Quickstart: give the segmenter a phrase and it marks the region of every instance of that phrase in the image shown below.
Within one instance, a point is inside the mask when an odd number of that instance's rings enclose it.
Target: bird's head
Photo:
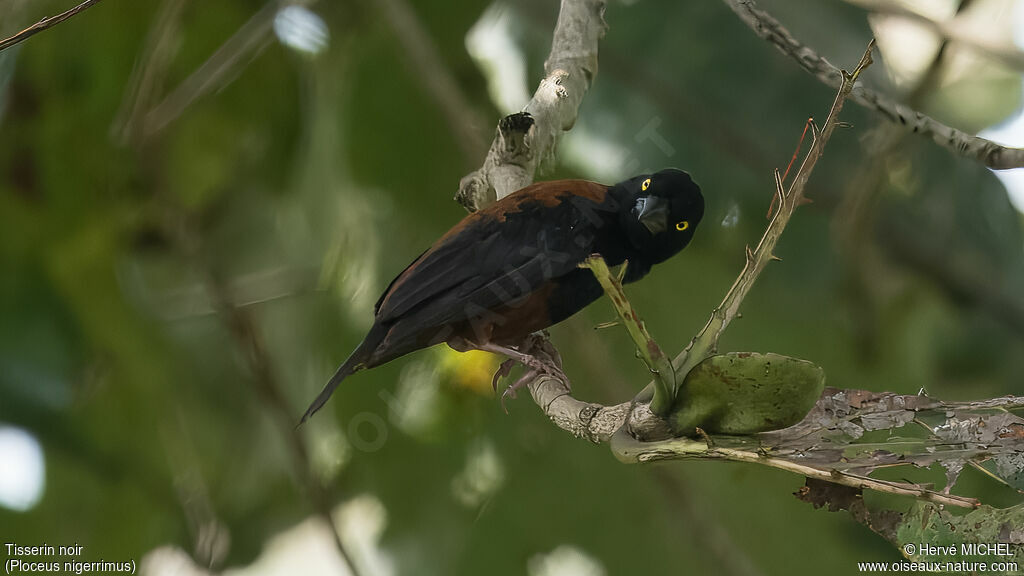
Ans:
[[[699,187],[686,172],[675,169],[665,169],[656,173],[637,176],[617,184],[626,203],[622,208],[621,222],[632,245],[649,263],[654,264],[673,256],[689,243],[704,213],[704,200]]]

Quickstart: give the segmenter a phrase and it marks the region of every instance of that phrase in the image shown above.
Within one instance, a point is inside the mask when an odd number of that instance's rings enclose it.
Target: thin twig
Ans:
[[[650,410],[660,416],[665,416],[672,405],[675,391],[677,387],[676,374],[669,359],[648,332],[623,291],[620,279],[613,277],[603,258],[599,255],[592,255],[579,267],[590,269],[610,300],[622,323],[633,340],[641,357],[655,377],[654,395],[650,404]],[[629,264],[625,262],[624,268]]]
[[[710,446],[703,440],[687,438],[676,438],[655,442],[640,442],[630,436],[626,431],[622,430],[614,435],[611,441],[616,455],[621,461],[641,463],[670,459],[698,458],[705,459],[717,459],[738,462],[754,463],[837,484],[891,494],[911,496],[922,500],[964,508],[977,508],[981,504],[977,499],[941,493],[913,484],[888,481],[837,470],[824,469],[802,464],[785,459],[766,456],[755,451],[724,447]]]
[[[141,57],[137,59],[123,101],[111,127],[111,135],[120,143],[127,144],[133,141],[139,142],[142,115],[148,112],[154,101],[162,92],[167,70],[173,58],[179,35],[181,15],[188,0],[164,0],[157,11],[149,30]]]
[[[85,0],[84,2],[66,11],[54,16],[43,19],[33,25],[10,37],[0,41],[0,52],[27,39],[36,34],[52,27],[72,17],[99,2],[101,0]]]
[[[931,137],[934,142],[961,156],[975,160],[990,168],[998,170],[1024,167],[1024,149],[1004,147],[986,139],[975,136],[945,125],[926,115],[864,86],[854,86],[849,96],[852,101],[881,114],[892,122],[903,126],[913,132]],[[759,36],[774,45],[785,54],[797,61],[800,66],[827,85],[838,88],[839,70],[824,58],[800,42],[771,15],[757,7],[753,0],[724,0],[727,5]]]

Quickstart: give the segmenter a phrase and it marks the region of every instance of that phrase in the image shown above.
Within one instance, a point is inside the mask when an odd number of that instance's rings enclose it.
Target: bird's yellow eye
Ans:
[[[688,229],[689,227],[689,222],[687,221],[681,221],[676,224],[675,227],[678,231],[684,231]]]
[[[649,178],[644,181],[643,182],[641,186],[642,191],[646,191],[651,183],[651,179]]]

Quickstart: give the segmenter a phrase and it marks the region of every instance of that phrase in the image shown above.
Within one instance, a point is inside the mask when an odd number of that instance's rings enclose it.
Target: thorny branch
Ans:
[[[593,255],[584,262],[581,267],[590,269],[612,303],[621,321],[636,345],[638,353],[655,377],[654,384],[654,394],[650,404],[651,411],[660,416],[665,416],[671,407],[677,387],[676,374],[671,363],[656,341],[652,338],[624,293],[620,280],[628,266],[628,261],[623,264],[619,274],[619,278],[613,277],[604,260],[600,255]]]
[[[685,376],[692,368],[716,352],[720,336],[739,312],[740,305],[768,262],[778,259],[772,251],[796,208],[805,202],[804,191],[811,174],[838,122],[838,116],[858,77],[872,63],[871,54],[875,45],[872,39],[853,73],[841,71],[841,85],[822,130],[813,125],[813,142],[791,183],[788,190],[784,189],[781,175],[775,171],[776,196],[772,200],[778,207],[756,248],[752,250],[747,247],[744,267],[721,303],[713,312],[704,328],[672,362],[675,374]],[[633,436],[647,440],[662,439],[673,435],[647,401],[652,399],[656,386],[650,385],[634,399],[635,404],[625,424]]]
[[[84,2],[72,8],[54,16],[45,18],[33,25],[12,36],[0,41],[0,52],[27,39],[32,36],[56,25],[72,17],[99,2],[101,0],[85,0]]]
[[[805,186],[816,164],[823,154],[825,147],[838,123],[838,116],[858,77],[871,64],[874,43],[872,39],[853,73],[841,71],[841,85],[822,129],[814,130],[812,144],[788,190],[783,190],[783,181],[776,170],[776,190],[778,207],[755,250],[747,249],[744,269],[734,283],[703,329],[674,361],[677,372],[684,375],[701,361],[716,352],[719,338],[738,313],[739,307],[761,272],[770,261],[777,258],[772,252],[795,209],[805,202]]]
[[[998,170],[1024,167],[1024,149],[1004,147],[986,139],[975,136],[945,125],[926,115],[862,85],[853,86],[850,99],[867,108],[876,111],[894,123],[901,125],[913,132],[931,137],[934,142],[958,155],[975,160],[990,168]],[[839,70],[827,60],[800,42],[770,14],[758,8],[753,0],[724,0],[727,5],[759,36],[774,45],[785,54],[795,60],[803,68],[828,86],[838,87]]]

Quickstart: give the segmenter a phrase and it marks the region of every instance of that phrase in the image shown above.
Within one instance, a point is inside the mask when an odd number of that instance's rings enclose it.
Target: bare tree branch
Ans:
[[[553,153],[555,142],[562,132],[571,129],[575,122],[579,105],[597,73],[598,43],[607,28],[603,17],[605,0],[562,0],[549,57],[545,63],[545,77],[523,112],[507,116],[499,122],[495,138],[481,168],[465,176],[460,183],[456,199],[471,212],[530,184],[540,163]]]
[[[475,211],[531,183],[540,160],[551,152],[557,135],[573,127],[579,105],[597,72],[597,46],[607,27],[603,17],[605,0],[562,0],[549,56],[545,64],[546,75],[525,111],[505,117],[499,123],[497,133],[482,167],[463,178],[456,199],[471,211]],[[534,400],[556,425],[576,436],[595,442],[606,442],[626,421],[633,404],[629,402],[608,407],[575,399],[566,384],[554,378],[540,376],[527,385]]]
[[[72,17],[99,2],[101,0],[85,0],[84,2],[66,11],[54,16],[46,18],[10,37],[0,41],[0,52],[27,39],[36,34],[52,27]]]
[[[585,438],[595,443],[601,443],[609,441],[612,435],[626,422],[632,408],[631,402],[610,406],[581,401],[573,397],[568,386],[560,380],[546,376],[541,376],[528,384],[528,388],[535,402],[556,425],[577,437]]]
[[[931,137],[933,141],[958,155],[975,160],[990,168],[999,170],[1024,167],[1024,149],[1004,147],[986,139],[971,135],[943,124],[928,116],[864,86],[859,85],[854,87],[850,95],[851,100],[882,115],[894,123],[901,125],[913,132]],[[724,0],[727,5],[758,35],[798,62],[801,67],[828,86],[839,87],[839,70],[824,58],[800,42],[771,15],[757,7],[753,0]]]

